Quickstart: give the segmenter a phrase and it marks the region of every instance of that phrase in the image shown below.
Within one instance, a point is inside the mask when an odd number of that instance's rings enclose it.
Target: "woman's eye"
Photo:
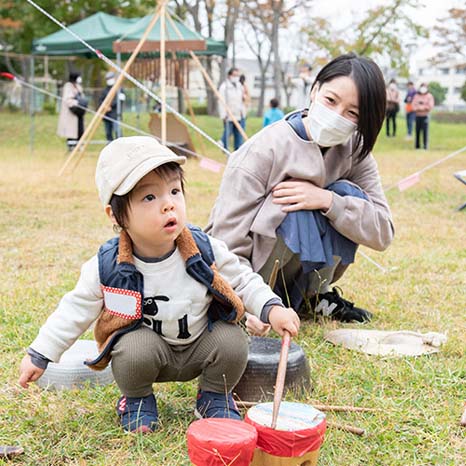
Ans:
[[[359,116],[356,112],[350,111],[348,112],[351,117],[355,119],[358,119],[359,117]]]
[[[143,200],[147,202],[153,201],[155,198],[155,196],[153,194],[149,194],[145,196]]]
[[[333,103],[336,101],[331,97],[326,97],[326,99],[329,103]]]

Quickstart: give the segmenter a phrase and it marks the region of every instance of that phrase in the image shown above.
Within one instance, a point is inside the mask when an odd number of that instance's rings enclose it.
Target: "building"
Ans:
[[[417,70],[415,83],[417,86],[422,82],[428,83],[434,81],[438,82],[441,86],[448,89],[445,100],[441,107],[449,111],[462,111],[466,110],[466,102],[461,99],[461,89],[466,81],[466,62],[460,60],[452,61],[440,64],[433,64],[430,61],[424,60],[416,63]]]

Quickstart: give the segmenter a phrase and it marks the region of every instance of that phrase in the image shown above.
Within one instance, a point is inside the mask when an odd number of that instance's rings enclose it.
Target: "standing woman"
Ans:
[[[426,83],[422,83],[419,88],[418,92],[414,96],[412,102],[413,111],[415,112],[415,130],[416,134],[415,143],[415,149],[421,149],[421,133],[422,135],[422,146],[424,150],[428,150],[428,139],[429,115],[434,106],[434,99],[432,95],[428,90],[428,87]]]
[[[57,132],[58,135],[67,139],[68,150],[70,151],[74,148],[84,132],[84,119],[85,109],[82,108],[87,106],[87,101],[84,97],[82,86],[82,79],[80,73],[75,72],[71,72],[69,76],[69,81],[63,86],[61,105],[59,116]]]
[[[395,79],[391,79],[386,91],[387,95],[386,114],[386,133],[387,137],[393,136],[394,138],[396,135],[396,118],[400,108],[400,96],[398,88]],[[391,121],[392,128],[391,135],[390,132],[390,123]]]
[[[330,288],[354,260],[356,249],[360,244],[381,251],[387,248],[395,235],[390,211],[382,188],[377,165],[371,153],[384,120],[386,103],[385,81],[379,67],[371,60],[351,53],[335,58],[319,72],[312,86],[310,107],[291,113],[282,120],[261,130],[229,158],[217,198],[206,231],[225,242],[231,250],[268,280],[275,260],[279,259],[280,269],[275,290],[285,302],[302,314],[319,313],[341,321],[368,321],[373,314],[344,299],[336,287]],[[257,319],[250,318],[247,326],[258,334],[266,329]]]

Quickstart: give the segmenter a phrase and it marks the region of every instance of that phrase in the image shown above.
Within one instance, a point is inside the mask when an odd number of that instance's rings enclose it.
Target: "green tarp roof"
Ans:
[[[115,54],[112,49],[113,42],[117,40],[139,40],[142,36],[153,16],[149,15],[142,18],[123,18],[100,12],[69,26],[69,29],[105,55],[110,58],[114,58]],[[92,57],[93,53],[83,44],[68,32],[62,29],[43,38],[34,40],[31,53],[41,55],[68,56],[81,56]],[[200,51],[195,51],[196,55],[215,55],[226,56],[226,47],[224,42],[205,38],[179,21],[173,20],[185,40],[206,40],[206,50]],[[166,21],[166,40],[180,40],[170,21]],[[160,41],[160,18],[153,28],[147,40],[154,41]],[[177,53],[179,57],[183,53]]]

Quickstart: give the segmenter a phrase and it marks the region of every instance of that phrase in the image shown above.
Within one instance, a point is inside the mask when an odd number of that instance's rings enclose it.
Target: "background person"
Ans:
[[[296,89],[296,108],[301,109],[305,108],[309,103],[309,95],[312,84],[314,80],[312,76],[312,66],[308,64],[302,64],[299,68],[299,73],[297,77],[290,78],[291,82]]]
[[[269,110],[265,113],[263,121],[263,127],[267,126],[275,122],[280,120],[284,117],[284,113],[283,112],[279,107],[279,103],[278,99],[274,98],[270,100],[269,105],[270,106]]]
[[[422,83],[419,88],[418,92],[414,95],[412,103],[413,109],[415,113],[415,129],[416,133],[415,144],[415,149],[421,149],[421,144],[420,140],[422,133],[423,143],[423,149],[427,150],[428,148],[429,115],[435,104],[433,95],[428,91],[428,87],[426,83]]]
[[[369,59],[350,54],[335,58],[319,72],[313,85],[309,110],[298,110],[272,126],[265,127],[229,158],[217,198],[205,231],[226,242],[229,248],[267,280],[277,258],[281,268],[275,291],[285,302],[302,314],[309,313],[309,306],[316,313],[343,321],[363,321],[371,319],[371,313],[342,298],[335,286],[330,291],[330,285],[340,278],[354,258],[357,246],[361,244],[376,250],[385,250],[393,239],[394,231],[391,215],[382,187],[376,163],[371,153],[384,120],[386,104],[385,82],[379,67]],[[260,332],[263,327],[255,318],[247,322]]]
[[[247,84],[246,83],[246,76],[243,74],[241,74],[239,80],[240,83],[243,87],[243,97],[244,115],[241,125],[243,129],[246,129],[246,122],[247,116],[251,103],[251,97],[249,89]]]
[[[413,82],[409,80],[408,85],[407,92],[406,96],[404,100],[405,104],[405,108],[407,128],[407,140],[412,139],[412,136],[415,119],[416,114],[414,110],[413,111],[412,101],[416,93],[416,90]]]
[[[400,108],[400,94],[395,79],[391,79],[387,87],[386,96],[387,104],[386,111],[386,133],[387,137],[393,136],[394,138],[396,135],[396,118]],[[392,125],[392,132],[390,132],[390,122]]]
[[[114,139],[121,136],[121,129],[119,123],[119,118],[122,115],[118,115],[118,99],[120,102],[120,108],[126,98],[124,93],[120,88],[115,95],[103,120],[104,122],[106,138],[107,142],[110,142]],[[106,72],[106,85],[99,97],[99,106],[101,105],[114,85],[116,81],[114,72]],[[106,117],[111,118],[112,120],[105,118]]]
[[[240,73],[238,68],[231,68],[228,72],[227,79],[219,86],[219,91],[232,114],[241,126],[244,127],[245,110],[244,101],[244,90],[242,85],[240,82]],[[243,142],[243,138],[238,129],[231,120],[224,106],[220,101],[219,103],[219,113],[224,125],[224,130],[221,140],[224,147],[228,150],[230,136],[233,135],[234,141],[234,150],[237,150]]]
[[[57,131],[58,136],[66,138],[67,142],[67,146],[69,151],[73,150],[79,140],[84,132],[84,117],[85,111],[81,108],[76,108],[77,105],[88,106],[83,91],[81,74],[78,72],[71,72],[69,75],[69,80],[64,84],[62,92],[62,97],[59,115]]]

